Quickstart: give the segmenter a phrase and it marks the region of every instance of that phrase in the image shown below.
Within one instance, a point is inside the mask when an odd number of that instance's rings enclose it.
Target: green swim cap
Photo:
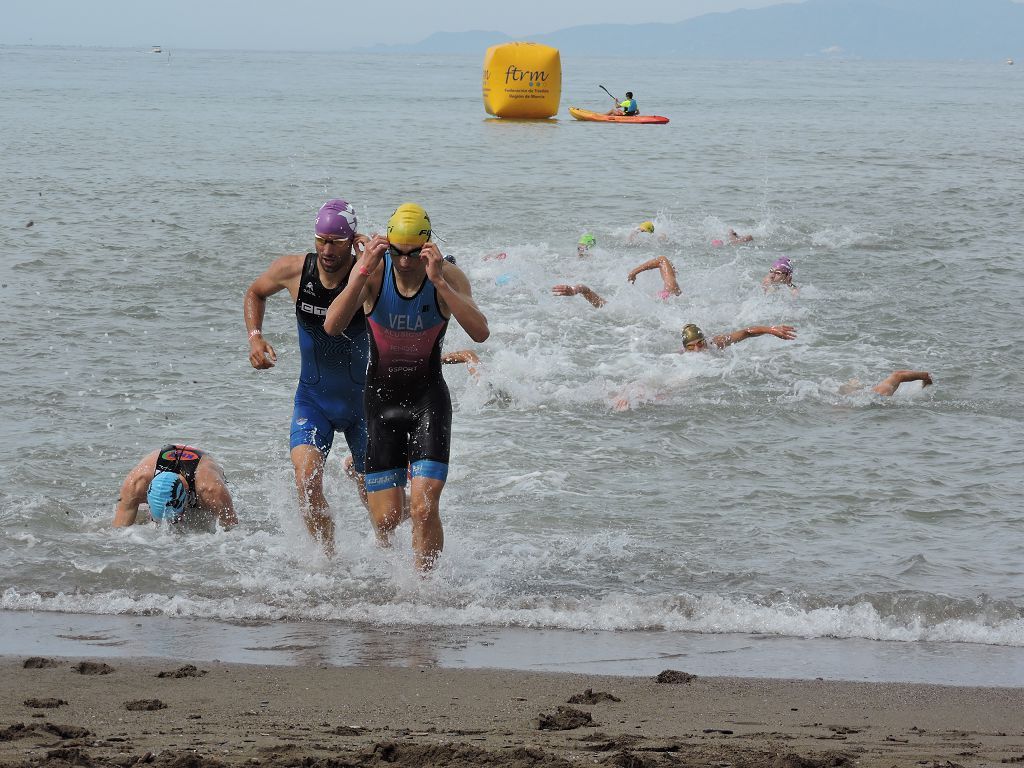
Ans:
[[[588,247],[596,246],[596,238],[592,234],[586,233],[581,236],[578,242],[578,244]]]
[[[707,341],[701,329],[696,324],[686,324],[682,330],[683,343],[684,347],[689,344],[701,341]]]

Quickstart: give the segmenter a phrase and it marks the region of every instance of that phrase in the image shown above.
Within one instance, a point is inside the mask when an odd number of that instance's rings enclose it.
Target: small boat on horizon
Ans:
[[[162,48],[158,45],[154,45],[151,49],[152,54],[153,53],[157,53],[158,54],[162,52]]]
[[[1014,60],[1011,58],[1007,58],[1005,62],[1008,65],[1012,65],[1014,64]]]

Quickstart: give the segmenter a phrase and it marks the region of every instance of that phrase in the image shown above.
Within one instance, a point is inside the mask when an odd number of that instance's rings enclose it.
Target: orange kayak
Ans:
[[[608,115],[574,107],[570,107],[569,112],[575,119],[583,121],[624,123],[651,124],[667,124],[670,118],[654,115],[638,115],[634,116],[616,115]]]

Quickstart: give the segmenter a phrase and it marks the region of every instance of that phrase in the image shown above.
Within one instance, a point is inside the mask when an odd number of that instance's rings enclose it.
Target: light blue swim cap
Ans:
[[[181,476],[177,473],[164,471],[155,475],[147,492],[147,499],[153,519],[157,521],[166,520],[173,524],[185,509],[188,494]]]

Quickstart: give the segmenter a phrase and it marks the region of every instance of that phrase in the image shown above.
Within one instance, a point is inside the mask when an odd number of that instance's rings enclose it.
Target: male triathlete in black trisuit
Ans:
[[[353,270],[349,284],[328,309],[323,328],[329,333],[341,333],[361,306],[366,315],[370,338],[370,356],[365,399],[369,437],[366,482],[371,517],[380,543],[388,546],[392,532],[402,520],[406,476],[411,475],[410,513],[417,568],[431,569],[443,548],[443,531],[438,504],[447,476],[450,444],[451,402],[441,371],[441,343],[450,317],[454,317],[474,341],[482,342],[490,335],[486,318],[473,301],[469,280],[459,268],[444,259],[436,245],[430,242],[431,226],[426,212],[419,205],[402,204],[389,219],[387,237],[373,236]]]

